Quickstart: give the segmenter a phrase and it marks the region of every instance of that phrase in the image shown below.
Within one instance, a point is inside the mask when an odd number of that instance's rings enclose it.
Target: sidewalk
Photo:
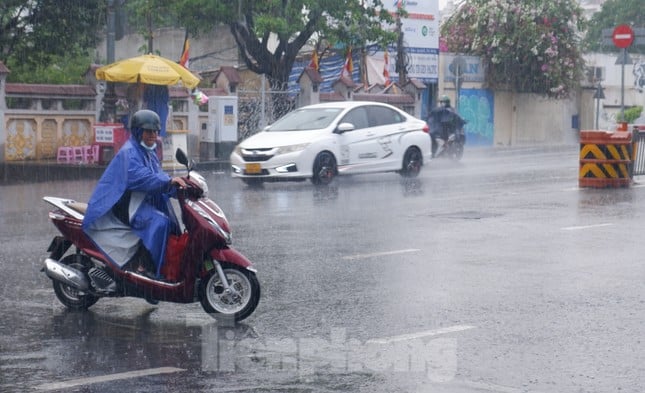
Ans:
[[[57,163],[56,160],[47,160],[37,161],[31,160],[29,161],[12,161],[0,163],[0,184],[10,184],[30,182],[39,182],[68,180],[91,179],[99,180],[107,165],[89,164],[79,164]],[[207,170],[228,171],[230,167],[228,160],[217,160],[204,162],[195,163],[195,169],[203,171]],[[172,172],[171,168],[168,172]]]
[[[58,163],[54,160],[45,160],[41,161],[13,161],[0,163],[0,184],[11,184],[27,182],[39,182],[65,180],[94,179],[98,180],[105,169],[106,165],[90,164],[78,164]],[[466,146],[465,155],[487,155],[491,156],[501,154],[530,154],[536,152],[555,152],[572,153],[578,151],[579,145],[567,145],[517,146]],[[222,159],[195,163],[195,169],[199,171],[221,171],[226,172],[230,171],[230,164],[228,160]],[[169,172],[173,172],[173,169],[165,169]]]

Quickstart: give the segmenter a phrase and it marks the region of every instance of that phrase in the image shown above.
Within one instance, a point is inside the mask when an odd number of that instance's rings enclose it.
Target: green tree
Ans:
[[[75,83],[81,78],[81,74],[66,73],[66,70],[78,70],[78,62],[88,60],[98,41],[100,29],[104,24],[104,0],[66,0],[63,5],[59,0],[3,0],[0,4],[0,58],[12,72],[7,79],[17,82],[33,82],[34,75],[48,74],[47,68],[58,74],[49,79],[63,83]],[[90,64],[86,62],[85,69]]]
[[[603,3],[601,10],[593,15],[588,24],[588,29],[582,45],[586,51],[617,51],[621,50],[612,44],[608,45],[603,45],[602,29],[613,29],[617,26],[623,24],[627,24],[633,27],[645,28],[645,0],[608,0]],[[645,45],[637,46],[633,45],[628,49],[630,53],[645,53]]]
[[[533,93],[556,98],[565,97],[579,86],[584,66],[579,46],[579,35],[583,27],[582,11],[576,0],[465,0],[456,12],[441,27],[441,35],[451,52],[480,56],[486,69],[486,80],[489,87],[496,89],[505,89],[517,92]]]
[[[128,0],[124,5],[130,25],[148,41],[139,51],[143,53],[152,53],[161,54],[154,49],[154,29],[161,27],[179,27],[177,24],[177,17],[173,6],[174,0]]]
[[[379,0],[244,0],[177,0],[172,3],[181,24],[185,26],[191,34],[197,35],[203,32],[212,30],[213,23],[223,23],[229,26],[238,46],[241,59],[249,69],[258,74],[265,74],[273,89],[286,90],[288,79],[297,56],[302,48],[313,40],[325,39],[331,43],[341,42],[347,45],[364,45],[367,41],[384,45],[394,40],[394,34],[381,26],[394,23],[392,16],[386,12],[379,12],[384,4]]]

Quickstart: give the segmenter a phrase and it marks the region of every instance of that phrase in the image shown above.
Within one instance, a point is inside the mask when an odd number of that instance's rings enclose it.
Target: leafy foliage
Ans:
[[[487,83],[491,88],[538,94],[556,98],[564,97],[579,86],[584,66],[579,46],[578,34],[583,28],[582,11],[576,0],[465,0],[455,14],[441,26],[441,34],[447,45],[449,51],[480,56],[486,68]]]
[[[626,24],[636,27],[645,27],[645,0],[608,0],[604,2],[600,11],[594,14],[588,24],[588,30],[583,43],[585,49],[591,51],[609,51],[616,52],[621,50],[613,45],[603,45],[602,29],[614,29],[617,25]],[[636,46],[634,45],[629,48],[629,53],[645,53],[645,46]]]
[[[64,83],[77,83],[84,70],[77,74],[74,74],[78,68],[77,61],[88,60],[88,48],[94,48],[98,41],[100,29],[96,27],[104,25],[104,0],[66,0],[63,6],[59,0],[3,0],[0,4],[0,58],[9,68],[11,72],[8,77],[9,81],[22,82],[44,81],[36,78],[42,74],[48,74],[47,70],[53,71],[44,79]],[[88,66],[89,62],[86,62],[84,68]]]
[[[89,65],[92,61],[92,56],[88,55],[69,56],[53,55],[49,58],[52,59],[46,64],[28,64],[19,62],[15,64],[10,64],[11,75],[18,75],[17,82],[24,83],[66,84],[83,84],[85,75]]]
[[[177,19],[174,13],[173,0],[128,0],[124,5],[130,24],[135,27],[136,31],[146,39],[148,43],[138,49],[141,54],[152,53],[160,55],[160,53],[154,49],[153,38],[153,32],[155,28],[173,26]]]
[[[643,110],[643,106],[633,106],[635,107],[631,107],[624,110],[624,121],[628,123],[632,123],[637,119],[639,118]],[[621,121],[621,116],[619,115],[617,120]]]
[[[239,48],[240,56],[249,69],[259,74],[267,75],[273,88],[284,89],[296,57],[302,48],[312,40],[326,40],[330,43],[341,42],[346,45],[361,46],[367,43],[379,43],[383,45],[393,42],[395,37],[393,33],[382,28],[382,24],[393,24],[393,18],[388,12],[381,12],[383,4],[380,0],[262,0],[178,0],[173,3],[181,24],[194,35],[211,29],[214,22],[224,23],[229,26]]]

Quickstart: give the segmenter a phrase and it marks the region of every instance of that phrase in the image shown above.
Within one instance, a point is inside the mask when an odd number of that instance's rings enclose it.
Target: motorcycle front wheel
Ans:
[[[222,268],[227,279],[231,289],[230,293],[227,293],[221,281],[216,269],[212,269],[207,276],[201,283],[199,287],[199,296],[201,304],[204,310],[212,316],[223,315],[233,317],[236,322],[243,320],[252,314],[258,305],[260,298],[260,285],[255,274],[251,271],[232,264],[221,263]]]
[[[99,297],[89,294],[55,280],[53,280],[53,289],[59,301],[68,308],[75,311],[85,310],[95,304],[99,299]],[[90,262],[88,257],[78,254],[71,254],[59,261],[61,263],[86,273]]]
[[[452,150],[450,156],[452,160],[456,161],[460,161],[463,156],[464,149],[464,145],[460,143],[457,143],[452,146]]]

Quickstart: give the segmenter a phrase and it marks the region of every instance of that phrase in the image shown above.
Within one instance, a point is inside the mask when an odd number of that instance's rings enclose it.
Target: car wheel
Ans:
[[[314,159],[313,170],[312,183],[316,185],[325,185],[330,184],[337,173],[336,161],[334,157],[330,152],[325,151],[320,153],[319,153],[315,160]]]
[[[422,157],[421,153],[418,148],[414,147],[409,147],[406,151],[404,155],[402,167],[400,174],[404,177],[416,177],[419,173],[421,169],[422,163]]]

